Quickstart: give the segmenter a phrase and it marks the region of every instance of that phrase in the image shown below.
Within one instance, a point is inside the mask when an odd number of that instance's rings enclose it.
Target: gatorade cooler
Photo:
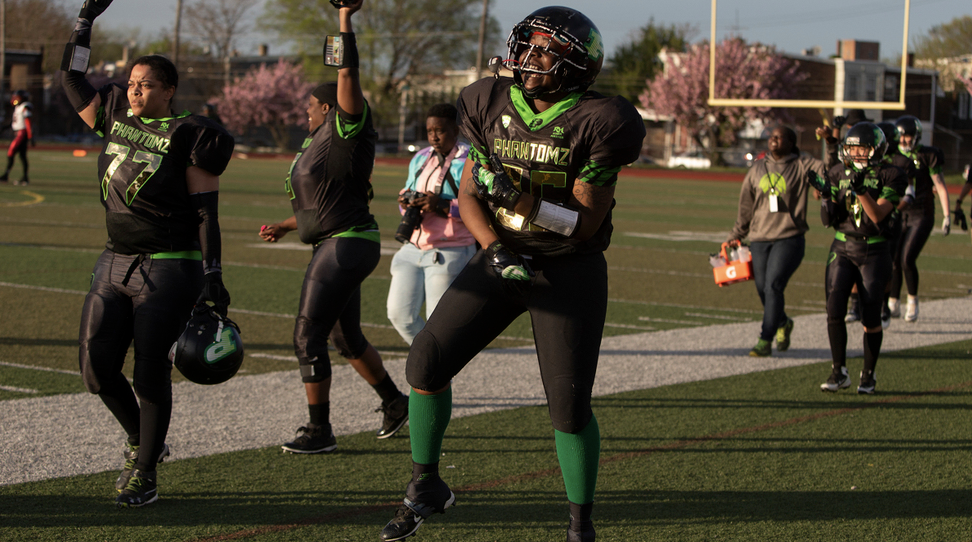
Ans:
[[[720,287],[740,282],[751,280],[753,275],[751,255],[742,260],[730,261],[727,249],[729,244],[723,243],[721,247],[721,256],[723,260],[727,262],[727,265],[713,268],[715,283]]]

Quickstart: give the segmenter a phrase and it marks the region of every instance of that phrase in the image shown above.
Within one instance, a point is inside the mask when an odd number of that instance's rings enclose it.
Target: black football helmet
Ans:
[[[184,331],[170,349],[169,358],[186,378],[195,383],[208,385],[221,383],[227,381],[237,373],[244,359],[244,350],[237,324],[226,317],[221,315],[205,303],[199,303],[193,309]]]
[[[861,122],[856,124],[848,130],[839,149],[839,157],[846,167],[861,170],[879,165],[888,148],[887,140],[881,128],[871,122]],[[869,151],[864,159],[852,157],[849,147],[867,147]]]
[[[910,152],[917,147],[921,139],[922,126],[918,118],[909,115],[901,117],[896,121],[895,125],[898,136],[899,144],[899,149],[904,153]],[[909,135],[913,138],[910,146],[906,147],[901,146],[900,139],[901,135]]]
[[[889,153],[895,150],[897,146],[898,138],[895,123],[890,121],[882,121],[875,124],[882,130],[882,131],[888,144],[888,151]]]
[[[549,6],[535,11],[514,26],[507,43],[510,52],[504,65],[513,72],[515,82],[529,98],[536,98],[548,94],[563,92],[586,91],[595,80],[601,69],[604,57],[604,47],[601,34],[592,21],[580,12],[567,7]],[[522,66],[519,61],[523,53],[540,47],[556,58],[551,70],[542,71]],[[557,89],[537,88],[529,91],[524,88],[523,73],[550,74],[557,76],[561,82]],[[542,46],[530,43],[531,38],[536,32],[550,38],[550,42],[560,46],[561,51],[555,51],[549,46]]]

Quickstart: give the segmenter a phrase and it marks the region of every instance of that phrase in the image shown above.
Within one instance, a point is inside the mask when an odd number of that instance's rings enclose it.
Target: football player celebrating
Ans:
[[[105,138],[98,162],[99,195],[106,212],[108,241],[93,270],[90,290],[84,301],[79,336],[81,373],[87,390],[98,395],[128,435],[125,466],[116,483],[118,506],[140,507],[158,500],[156,465],[169,452],[165,443],[172,407],[170,348],[179,336],[196,302],[213,301],[216,311],[225,316],[230,300],[221,278],[221,243],[217,212],[219,179],[232,155],[234,140],[224,129],[204,117],[173,113],[172,102],[179,81],[175,65],[160,55],[145,56],[134,60],[127,89],[111,84],[95,90],[85,78],[93,22],[108,6],[112,0],[87,0],[82,7],[62,62],[65,92],[83,121]],[[127,352],[134,341],[134,390],[121,371]]]
[[[337,82],[322,85],[313,91],[308,110],[310,133],[293,162],[285,184],[295,215],[282,222],[264,226],[259,234],[265,241],[275,242],[290,231],[297,230],[301,240],[315,248],[303,282],[294,334],[294,342],[308,403],[309,423],[299,428],[295,439],[281,446],[286,452],[306,454],[332,452],[337,446],[330,422],[331,368],[327,344],[328,336],[338,351],[373,388],[382,400],[383,422],[377,433],[379,440],[393,436],[408,419],[408,397],[401,393],[386,370],[378,352],[366,339],[360,328],[361,284],[376,267],[380,259],[380,240],[377,224],[368,207],[372,194],[370,179],[374,163],[377,135],[372,123],[372,113],[360,87],[357,51],[350,17],[362,7],[363,0],[336,1],[340,20],[340,44],[338,72]]]
[[[29,185],[28,173],[29,165],[27,155],[28,143],[34,146],[34,142],[31,119],[33,106],[29,101],[27,91],[19,90],[11,96],[11,103],[14,107],[11,129],[14,133],[14,138],[8,149],[8,159],[5,171],[0,178],[0,182],[7,182],[9,173],[13,167],[16,155],[20,157],[23,168],[23,177],[14,183],[18,185]]]
[[[509,57],[504,63],[515,77],[483,79],[462,90],[457,104],[461,131],[471,143],[470,159],[462,175],[459,199],[463,221],[483,248],[456,278],[411,346],[405,373],[413,390],[409,406],[413,472],[402,504],[380,535],[385,542],[409,537],[431,513],[444,512],[456,499],[437,471],[443,438],[451,415],[451,379],[524,311],[531,315],[539,364],[571,513],[567,540],[588,542],[596,539],[591,519],[601,443],[598,425],[590,404],[607,304],[607,267],[603,252],[609,245],[615,188],[619,169],[637,159],[646,132],[635,107],[621,97],[608,98],[587,90],[599,73],[604,56],[600,32],[584,14],[566,7],[545,7],[534,12],[514,27],[508,41]]]
[[[825,274],[825,285],[828,333],[832,356],[832,374],[821,386],[822,391],[836,392],[851,385],[846,364],[847,324],[845,320],[848,299],[853,285],[857,285],[862,310],[864,364],[857,390],[860,394],[874,394],[876,382],[874,372],[883,339],[881,312],[885,289],[891,273],[891,256],[887,233],[894,229],[892,211],[904,194],[907,184],[907,176],[903,170],[882,160],[888,146],[881,128],[869,122],[860,122],[847,131],[839,151],[841,162],[828,170],[826,179],[812,178],[821,194],[821,218],[824,225],[835,229],[835,239],[832,244]]]
[[[899,299],[903,281],[907,287],[907,302],[904,318],[905,322],[915,322],[918,317],[918,290],[919,276],[916,261],[935,225],[935,194],[943,211],[942,233],[947,236],[950,232],[951,215],[947,190],[942,173],[945,158],[941,149],[921,144],[921,123],[915,116],[903,116],[895,122],[898,138],[898,152],[914,163],[914,175],[910,179],[912,186],[908,191],[913,194],[913,201],[902,208],[901,232],[898,238],[898,249],[895,254],[888,307],[893,318],[901,315]]]

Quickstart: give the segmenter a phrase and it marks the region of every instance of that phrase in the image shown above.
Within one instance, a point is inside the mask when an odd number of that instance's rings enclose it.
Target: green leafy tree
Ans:
[[[956,18],[949,22],[934,26],[929,30],[928,34],[916,36],[913,40],[913,48],[916,58],[931,60],[972,54],[972,16],[964,15]]]
[[[65,44],[69,38],[73,30],[80,2],[72,6],[73,14],[57,0],[6,0],[4,4],[5,8],[5,45],[7,50],[44,51],[43,66],[44,73],[51,73],[59,69]]]
[[[353,16],[361,66],[362,87],[371,94],[370,102],[380,119],[396,120],[400,85],[408,78],[423,74],[439,74],[448,69],[467,69],[475,64],[482,7],[482,0],[368,0],[361,11]],[[338,13],[328,0],[268,0],[261,23],[266,30],[277,35],[279,41],[293,45],[296,53],[305,55],[309,60],[304,63],[309,78],[323,80],[334,75],[324,72],[321,59],[324,36],[338,33]],[[486,58],[501,53],[498,23],[491,16],[487,26]]]
[[[696,29],[690,25],[656,25],[652,18],[648,23],[637,31],[630,41],[619,46],[607,60],[604,73],[599,77],[596,89],[606,94],[623,96],[634,103],[638,103],[638,97],[644,89],[646,80],[652,80],[663,67],[658,58],[659,52],[664,48],[674,51],[684,51],[691,36],[696,33]]]

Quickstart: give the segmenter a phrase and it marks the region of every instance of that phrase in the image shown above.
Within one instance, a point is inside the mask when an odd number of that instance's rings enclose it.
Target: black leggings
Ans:
[[[848,299],[855,284],[857,285],[861,310],[861,323],[868,329],[881,328],[881,308],[884,301],[884,292],[891,273],[891,260],[889,242],[883,242],[868,244],[864,241],[850,240],[846,242],[835,240],[832,245],[825,274],[825,283],[828,333],[830,341],[832,357],[835,365],[845,365],[847,334],[845,320]]]
[[[202,263],[197,261],[182,259],[146,259],[134,270],[126,286],[122,283],[136,256],[115,254],[107,249],[99,258],[94,268],[90,290],[84,301],[79,336],[80,349],[79,356],[81,374],[87,390],[98,395],[123,427],[132,445],[140,445],[150,453],[140,455],[139,469],[154,470],[154,464],[150,460],[161,452],[168,427],[172,401],[171,375],[172,363],[168,358],[169,350],[183,330],[202,285]],[[127,351],[134,339],[134,392],[122,372]]]
[[[902,215],[902,225],[900,234],[898,235],[893,257],[890,297],[895,298],[900,298],[902,278],[906,284],[908,294],[914,296],[918,294],[919,275],[916,263],[918,257],[929,237],[934,227],[934,214],[914,213],[906,211]]]
[[[575,433],[586,427],[592,416],[590,403],[607,305],[607,273],[606,262],[602,253],[533,259],[531,264],[537,276],[528,282],[501,279],[488,265],[481,249],[469,262],[440,300],[425,327],[413,340],[406,367],[406,377],[411,386],[422,391],[436,391],[445,387],[456,374],[523,312],[530,312],[542,380],[553,427],[560,432]]]
[[[327,349],[328,337],[342,357],[359,358],[367,348],[368,343],[361,330],[360,323],[360,285],[377,266],[380,259],[380,245],[375,242],[358,238],[329,238],[317,245],[306,273],[301,292],[299,309],[294,332],[294,343],[303,382],[308,383],[320,382],[331,376],[330,362]]]

